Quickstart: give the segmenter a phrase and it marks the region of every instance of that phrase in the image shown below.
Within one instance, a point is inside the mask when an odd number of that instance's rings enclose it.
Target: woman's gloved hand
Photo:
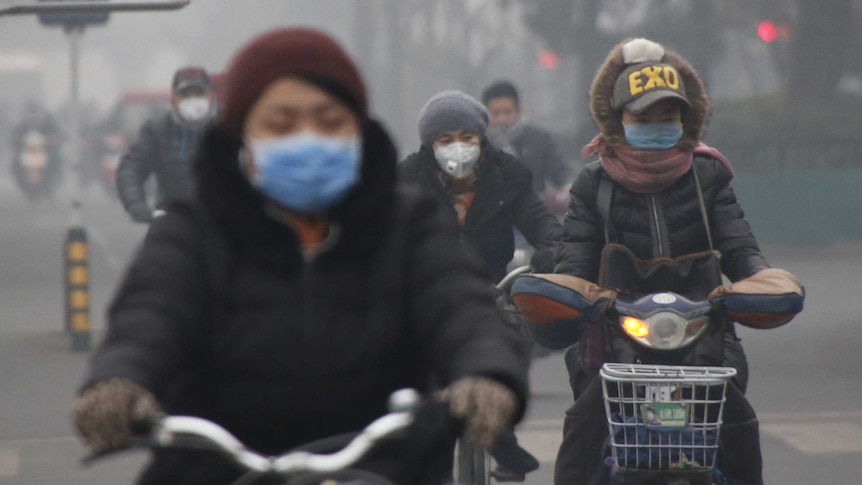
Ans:
[[[477,376],[469,376],[457,380],[441,392],[440,398],[448,402],[452,416],[463,419],[465,423],[465,438],[470,445],[486,448],[490,448],[495,441],[497,436],[503,431],[511,428],[518,403],[518,399],[514,392],[504,385],[489,378]]]
[[[136,427],[148,422],[160,413],[160,408],[154,396],[144,388],[127,379],[111,379],[99,383],[85,391],[75,402],[73,412],[73,425],[84,443],[96,453],[102,453],[124,447],[132,436]]]

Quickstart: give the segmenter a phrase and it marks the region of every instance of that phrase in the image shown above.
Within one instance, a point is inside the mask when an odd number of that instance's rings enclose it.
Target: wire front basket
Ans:
[[[734,368],[648,365],[607,363],[600,371],[608,426],[611,455],[607,461],[615,473],[628,473],[674,475],[697,475],[710,473],[715,465],[727,383],[736,373]]]

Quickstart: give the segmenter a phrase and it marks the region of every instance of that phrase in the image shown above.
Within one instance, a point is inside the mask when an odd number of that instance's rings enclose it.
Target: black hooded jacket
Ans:
[[[85,386],[113,377],[130,379],[155,393],[168,413],[203,416],[224,426],[252,449],[274,454],[310,441],[359,429],[386,412],[387,397],[393,391],[407,386],[429,391],[430,377],[443,386],[467,375],[489,376],[511,387],[524,404],[527,379],[517,360],[512,339],[502,334],[493,298],[472,260],[458,245],[456,229],[439,216],[435,202],[396,184],[396,153],[386,133],[374,122],[367,122],[363,130],[362,181],[330,214],[339,235],[333,246],[313,259],[304,259],[293,231],[266,214],[266,203],[241,174],[237,160],[239,143],[212,128],[204,137],[194,168],[199,190],[195,200],[171,204],[166,216],[156,219],[110,306],[108,335],[95,353]],[[146,473],[142,483],[230,483],[211,463],[195,462],[179,452],[161,452]]]
[[[533,178],[533,191],[540,195],[545,193],[549,184],[552,189],[557,190],[564,187],[571,182],[573,170],[565,162],[550,132],[530,124],[525,124],[521,135],[512,142],[521,161],[530,168]]]
[[[152,220],[153,209],[148,202],[144,185],[150,174],[156,178],[158,194],[157,206],[161,207],[170,200],[189,197],[193,189],[191,165],[196,148],[203,132],[203,128],[192,128],[183,126],[176,121],[173,113],[167,113],[159,118],[147,121],[142,127],[139,137],[121,159],[117,169],[116,184],[118,195],[125,209],[133,219],[144,223]]]
[[[646,260],[662,257],[676,257],[686,254],[708,250],[709,242],[701,213],[693,174],[690,170],[669,188],[654,194],[639,194],[630,191],[615,182],[610,210],[611,239],[628,247],[638,258]],[[769,266],[758,246],[730,185],[732,174],[726,165],[713,157],[695,156],[692,170],[697,170],[709,221],[714,248],[721,253],[721,271],[734,282]],[[602,177],[610,178],[595,160],[580,172],[571,189],[572,201],[563,224],[565,233],[554,272],[574,275],[593,282],[598,282],[600,255],[605,242],[604,224],[601,218],[597,202],[598,183]]]
[[[461,230],[461,239],[476,255],[481,261],[481,267],[487,278],[495,283],[505,277],[507,265],[513,256],[514,248],[513,228],[520,230],[530,244],[537,248],[537,254],[552,261],[556,245],[562,235],[562,230],[558,221],[544,206],[532,189],[532,177],[529,169],[512,156],[490,146],[486,141],[482,143],[483,158],[478,165],[474,200],[467,212],[465,223]],[[456,225],[457,216],[449,193],[437,175],[441,173],[432,148],[423,145],[419,151],[407,157],[399,166],[401,179],[419,186],[436,199],[451,222]],[[534,268],[539,272],[550,272],[552,268]],[[538,264],[538,258],[534,258],[534,264]]]

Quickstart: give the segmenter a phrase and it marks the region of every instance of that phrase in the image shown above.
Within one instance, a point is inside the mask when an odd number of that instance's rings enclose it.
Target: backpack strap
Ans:
[[[611,222],[610,217],[610,210],[613,197],[614,185],[610,179],[604,175],[604,172],[601,172],[596,199],[598,211],[603,221],[604,235],[606,244],[611,243],[610,232],[610,226]]]
[[[710,250],[714,252],[713,240],[712,238],[710,224],[701,186],[695,165],[692,165],[692,171],[696,190],[698,198],[698,202],[703,224],[704,224]]]

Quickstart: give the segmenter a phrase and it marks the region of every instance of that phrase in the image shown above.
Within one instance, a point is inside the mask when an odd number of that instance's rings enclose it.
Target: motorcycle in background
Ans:
[[[24,136],[23,148],[19,154],[19,160],[25,175],[26,182],[32,185],[36,185],[40,184],[44,177],[44,173],[48,163],[48,157],[45,147],[46,142],[44,134],[37,131],[30,131]]]
[[[13,173],[18,186],[27,197],[32,201],[50,197],[53,193],[56,186],[59,164],[58,155],[51,145],[51,141],[47,135],[38,130],[33,129],[23,132],[20,140],[16,143],[17,149],[14,154]]]

